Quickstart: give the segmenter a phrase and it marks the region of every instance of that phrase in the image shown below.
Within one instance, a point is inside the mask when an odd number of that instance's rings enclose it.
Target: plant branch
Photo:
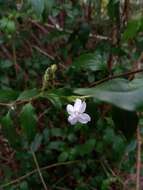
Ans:
[[[14,42],[13,41],[12,47],[13,57],[13,61],[15,69],[16,77],[18,73],[18,72],[20,68],[20,67],[17,63],[16,50]]]
[[[33,45],[32,48],[36,49],[38,51],[42,54],[48,57],[53,61],[56,59],[51,55],[46,52],[37,46]]]
[[[35,152],[31,150],[31,151],[33,158],[34,161],[38,172],[39,173],[39,177],[40,177],[42,183],[45,190],[48,190],[45,182],[42,174],[39,166],[38,160],[37,160]]]
[[[134,74],[143,72],[143,69],[140,69],[136,70],[127,72],[112,76],[109,76],[102,79],[91,84],[90,86],[93,87],[91,86],[96,86],[100,84],[110,80],[113,79],[127,76],[132,75]]]
[[[74,33],[73,32],[72,30],[66,30],[58,25],[59,24],[50,24],[46,23],[45,25],[47,28],[54,29],[58,30],[60,32],[64,31],[70,34]],[[107,36],[105,36],[97,34],[90,33],[89,36],[89,37],[98,39],[99,40],[109,40],[109,41],[112,39]],[[42,26],[38,23],[37,23],[34,21],[30,19],[29,21],[34,24],[36,24],[34,25],[40,28]],[[42,29],[43,31],[43,28]]]
[[[26,174],[20,177],[5,184],[0,186],[0,188],[5,188],[11,185],[13,185],[20,182],[21,181],[38,172],[38,171],[39,170],[35,169],[33,170],[30,172],[29,172]],[[80,162],[80,160],[76,160],[74,161],[70,161],[58,163],[53,164],[40,168],[40,171],[44,171],[48,169],[64,165],[68,165],[73,164]]]

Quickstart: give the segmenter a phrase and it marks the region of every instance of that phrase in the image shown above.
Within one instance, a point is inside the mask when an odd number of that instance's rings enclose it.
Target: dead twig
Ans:
[[[35,169],[33,170],[30,172],[29,172],[26,174],[20,177],[5,184],[0,186],[0,188],[5,188],[11,185],[13,185],[20,182],[21,181],[38,172],[38,171],[39,170]],[[41,171],[44,171],[48,169],[60,166],[73,164],[81,162],[81,160],[77,160],[73,161],[70,161],[58,163],[53,164],[40,168]]]
[[[52,60],[56,60],[55,59],[52,55],[49,54],[45,51],[37,46],[33,45],[32,44],[32,48],[36,49],[38,51],[44,55],[48,57]]]

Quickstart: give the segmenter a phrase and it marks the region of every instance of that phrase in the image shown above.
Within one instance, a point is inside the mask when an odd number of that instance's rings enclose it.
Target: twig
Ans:
[[[60,32],[64,31],[70,34],[72,34],[73,31],[71,30],[65,30],[64,28],[58,27],[56,26],[58,25],[47,24],[46,22],[45,26],[49,27],[49,28],[58,30]],[[110,42],[111,38],[110,37],[97,34],[90,33],[89,36],[89,37],[94,38],[101,40],[109,40]]]
[[[124,3],[123,12],[121,16],[122,20],[123,28],[125,26],[128,21],[129,17],[130,9],[130,0],[125,0]]]
[[[38,121],[49,111],[46,110],[42,112],[38,117]]]
[[[0,47],[5,54],[7,58],[11,59],[12,57],[7,48],[2,44],[1,43]]]
[[[9,103],[10,104],[6,103],[4,103],[0,102],[0,106],[11,107],[13,105]]]
[[[33,45],[32,47],[44,55],[48,57],[52,60],[55,60],[55,58],[51,55],[46,52],[37,46]]]
[[[57,185],[58,184],[62,181],[68,176],[70,175],[68,174],[65,175],[60,178],[60,179],[55,182],[52,188],[56,187]]]
[[[58,189],[59,190],[70,190],[68,189],[63,187],[55,186],[54,188]]]
[[[136,165],[137,163],[136,177],[136,190],[140,190],[140,181],[141,167],[141,144],[142,144],[140,131],[140,127],[138,124],[137,131],[137,161]]]
[[[26,103],[31,102],[38,98],[39,96],[40,98],[40,94],[36,95],[35,97],[27,99],[19,100],[18,99],[10,103],[6,103],[0,102],[0,106],[3,106],[12,108],[14,106]]]
[[[30,22],[37,27],[44,33],[47,33],[47,30],[41,25],[37,22],[33,20],[30,19]]]
[[[20,68],[18,64],[17,63],[16,51],[14,42],[13,41],[12,47],[13,57],[13,61],[15,69],[16,77]]]
[[[21,181],[38,172],[38,171],[39,170],[35,169],[33,170],[30,172],[29,172],[26,174],[14,180],[12,180],[12,181],[0,186],[0,188],[5,188],[11,185],[13,185],[20,182]],[[80,160],[75,160],[77,161],[70,161],[58,163],[53,164],[40,168],[41,171],[44,171],[51,168],[60,166],[64,165],[68,165],[73,164],[80,162]]]
[[[143,72],[143,69],[140,69],[136,70],[127,72],[112,76],[106,77],[100,80],[95,82],[90,85],[91,87],[94,86],[98,85],[105,82],[110,80],[113,79],[122,77],[127,76],[138,73]]]
[[[68,189],[63,187],[55,186],[54,187],[55,189],[62,190],[70,190]]]
[[[39,173],[39,177],[40,177],[42,183],[45,190],[48,190],[45,182],[42,174],[40,169],[39,164],[36,157],[35,152],[31,150],[31,151],[33,158],[34,161],[38,172]]]
[[[111,38],[109,37],[96,34],[94,34],[90,33],[89,37],[91,37],[101,40],[109,40],[110,42]]]

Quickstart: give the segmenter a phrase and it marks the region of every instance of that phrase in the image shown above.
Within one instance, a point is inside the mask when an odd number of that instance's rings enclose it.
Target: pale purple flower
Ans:
[[[73,125],[77,123],[78,122],[83,123],[81,124],[85,124],[89,122],[90,120],[91,122],[91,119],[89,115],[85,113],[84,113],[86,108],[86,104],[84,100],[83,103],[80,99],[76,99],[76,100],[74,104],[75,105],[68,104],[66,110],[67,108],[67,111],[69,115],[68,120],[71,125]]]

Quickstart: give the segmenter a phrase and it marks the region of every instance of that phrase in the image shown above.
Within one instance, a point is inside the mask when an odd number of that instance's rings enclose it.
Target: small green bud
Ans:
[[[42,91],[43,91],[47,88],[49,88],[52,83],[52,82],[55,78],[55,73],[57,69],[57,65],[55,64],[52,65],[46,69],[43,79]]]

